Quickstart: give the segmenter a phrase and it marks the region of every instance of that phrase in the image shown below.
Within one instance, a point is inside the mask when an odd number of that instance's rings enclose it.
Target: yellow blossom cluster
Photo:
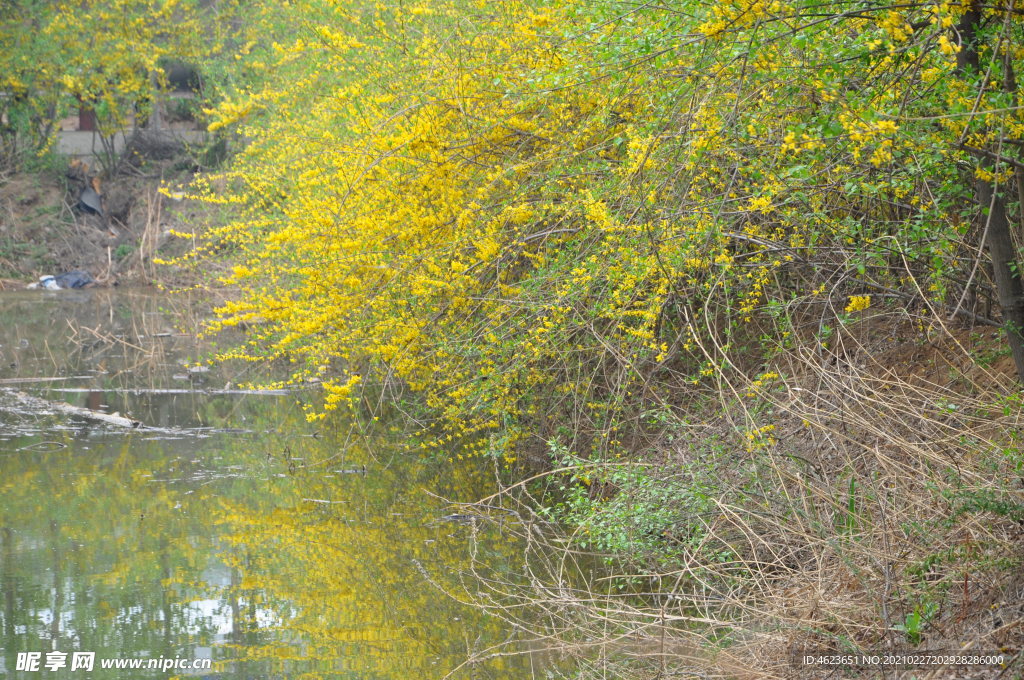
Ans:
[[[507,453],[540,422],[572,422],[596,448],[611,446],[616,422],[642,401],[663,399],[661,379],[696,385],[740,364],[728,353],[781,351],[797,326],[848,297],[847,313],[868,309],[871,284],[917,291],[904,277],[903,262],[930,262],[940,291],[941,264],[960,266],[955,246],[970,227],[959,206],[935,203],[936,186],[963,188],[959,164],[970,163],[977,176],[1008,180],[1007,165],[989,168],[962,148],[991,146],[997,133],[1024,141],[1024,120],[996,94],[959,75],[946,44],[965,9],[958,3],[928,3],[823,19],[813,2],[746,0],[688,5],[685,13],[647,5],[623,16],[603,2],[487,3],[480,0],[427,0],[413,5],[296,0],[272,12],[263,41],[250,46],[242,64],[262,63],[259,86],[237,90],[210,114],[215,128],[237,128],[249,143],[223,178],[224,192],[194,186],[194,193],[225,206],[233,220],[208,231],[201,253],[229,252],[236,262],[227,280],[242,290],[211,328],[246,324],[248,341],[224,357],[276,357],[291,362],[296,383],[315,378],[324,384],[324,403],[310,418],[398,381],[420,394],[431,415],[429,444],[471,442]],[[768,370],[745,383],[754,395],[777,374]],[[768,445],[770,428],[752,429],[754,445]],[[975,118],[947,112],[984,111]]]

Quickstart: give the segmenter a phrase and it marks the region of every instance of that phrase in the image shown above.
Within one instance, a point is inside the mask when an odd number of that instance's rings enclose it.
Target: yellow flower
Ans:
[[[851,313],[867,309],[871,306],[871,296],[867,295],[859,295],[857,296],[850,296],[848,304],[845,309],[846,312]]]

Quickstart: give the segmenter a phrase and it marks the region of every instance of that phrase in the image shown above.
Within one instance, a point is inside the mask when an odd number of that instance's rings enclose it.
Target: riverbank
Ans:
[[[98,285],[158,285],[181,286],[198,281],[196,275],[171,267],[158,267],[154,262],[161,257],[174,258],[192,247],[181,235],[193,233],[210,209],[200,202],[188,200],[178,188],[189,181],[200,164],[204,148],[193,153],[183,144],[170,138],[157,144],[140,136],[129,140],[127,149],[113,169],[105,171],[96,166],[52,154],[34,167],[0,177],[0,286],[6,289],[22,289],[42,276],[74,271],[86,271]],[[84,188],[98,187],[102,214],[79,205]]]
[[[567,543],[535,541],[523,560],[540,573],[559,577],[536,580],[532,589],[503,584],[515,598],[481,597],[481,606],[501,613],[538,637],[560,639],[578,654],[582,666],[602,669],[618,678],[649,678],[673,669],[726,678],[818,678],[840,666],[848,677],[876,677],[882,666],[848,659],[908,655],[974,655],[988,660],[936,666],[901,664],[894,677],[995,678],[1018,672],[1024,641],[1024,581],[1018,568],[1024,513],[1021,508],[1020,400],[1013,363],[996,327],[950,323],[931,315],[906,320],[902,311],[877,311],[849,324],[830,352],[807,344],[795,346],[757,375],[723,375],[715,387],[690,387],[685,397],[669,397],[616,435],[627,443],[619,456],[581,458],[562,445],[548,447],[555,468],[526,483],[516,479],[501,497],[540,521],[557,517],[570,529]],[[606,555],[608,573],[596,582],[581,576],[592,553]],[[544,610],[545,627],[521,617],[508,601],[518,601],[524,611]],[[559,583],[585,583],[566,594]]]

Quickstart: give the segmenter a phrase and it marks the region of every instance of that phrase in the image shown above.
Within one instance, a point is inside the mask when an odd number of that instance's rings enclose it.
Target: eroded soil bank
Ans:
[[[191,242],[171,234],[191,233],[208,208],[183,196],[176,188],[185,184],[204,166],[209,154],[172,139],[157,140],[140,136],[130,140],[124,154],[112,167],[102,168],[98,162],[58,157],[49,158],[44,166],[31,170],[0,174],[0,289],[20,289],[44,276],[73,271],[85,271],[101,286],[126,285],[181,284],[191,281],[184,271],[155,265],[156,257],[174,257],[191,247]],[[98,192],[102,212],[91,211],[82,196],[88,190]],[[171,189],[161,194],[162,187]]]

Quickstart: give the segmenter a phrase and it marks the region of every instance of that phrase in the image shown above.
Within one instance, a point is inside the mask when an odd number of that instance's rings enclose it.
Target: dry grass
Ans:
[[[848,326],[829,349],[807,341],[779,355],[774,367],[784,378],[753,388],[755,376],[738,368],[721,374],[714,418],[706,408],[704,433],[716,431],[727,448],[706,471],[716,479],[710,512],[687,517],[687,526],[661,536],[673,548],[671,561],[645,562],[636,555],[620,555],[608,565],[582,547],[583,533],[565,537],[534,510],[545,504],[533,482],[514,485],[503,494],[505,504],[518,512],[522,523],[507,526],[524,540],[523,579],[500,579],[481,570],[467,582],[463,597],[510,621],[534,647],[550,648],[573,657],[576,678],[657,678],[680,677],[781,678],[839,677],[840,669],[799,664],[802,655],[928,651],[1003,654],[1006,666],[892,669],[886,677],[1021,677],[1024,640],[1024,576],[1021,569],[1024,503],[1019,442],[1024,413],[1010,363],[991,327],[961,328],[930,315],[913,318],[903,312],[897,316],[875,315]],[[647,472],[667,485],[678,484],[678,465],[700,465],[705,454],[692,437],[682,437],[642,456]],[[775,426],[770,439],[750,448],[743,434],[767,422]],[[565,469],[556,469],[537,476],[572,483]],[[849,671],[842,677],[875,677],[878,667]],[[720,347],[705,347],[708,356],[729,360]]]

